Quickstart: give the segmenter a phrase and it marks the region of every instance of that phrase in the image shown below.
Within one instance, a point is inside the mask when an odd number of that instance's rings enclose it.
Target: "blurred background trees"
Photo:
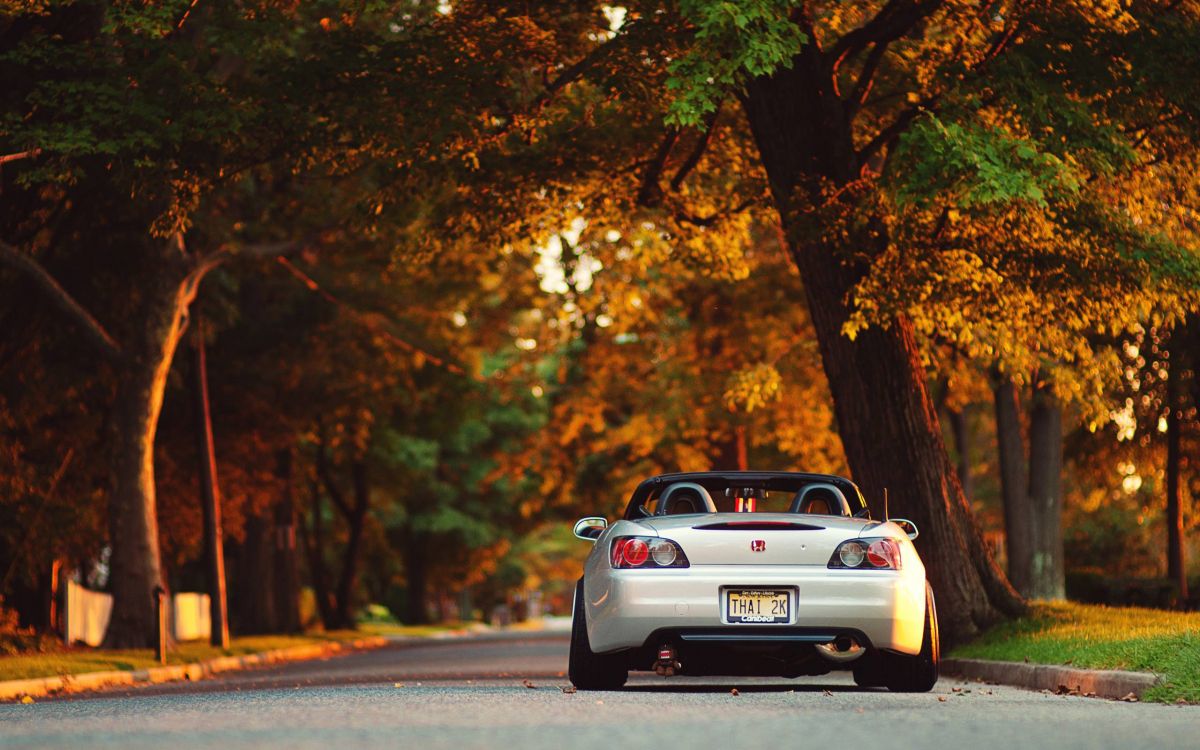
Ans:
[[[1023,596],[1186,604],[1194,571],[1200,281],[1195,82],[1179,74],[1200,64],[1196,3],[1149,3],[1136,11],[1098,0],[1073,3],[744,3],[514,4],[485,2],[160,4],[3,2],[0,12],[0,198],[0,595],[26,626],[45,628],[55,570],[118,595],[111,644],[144,644],[151,588],[206,590],[191,371],[189,318],[203,314],[233,629],[242,633],[349,627],[372,602],[407,622],[490,615],[540,591],[562,611],[584,552],[563,530],[579,514],[617,514],[636,482],[657,471],[746,468],[854,472],[878,516],[886,483],[894,506],[919,502],[905,466],[863,467],[864,457],[902,444],[879,426],[898,417],[885,399],[857,397],[826,375],[880,374],[872,397],[896,388],[874,358],[906,335],[922,413],[936,414],[921,471],[938,481]],[[788,70],[809,70],[843,108],[852,172],[799,182],[791,205],[763,147],[762,113]],[[826,250],[839,288],[824,288],[802,258]],[[815,159],[834,146],[819,131],[806,144]]]

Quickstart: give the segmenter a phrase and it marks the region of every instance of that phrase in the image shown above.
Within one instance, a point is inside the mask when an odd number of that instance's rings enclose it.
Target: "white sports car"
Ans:
[[[575,525],[575,535],[595,543],[576,589],[569,666],[570,681],[579,689],[613,689],[624,685],[630,670],[653,670],[660,674],[794,676],[823,674],[835,669],[852,669],[857,684],[906,692],[929,691],[938,679],[939,647],[935,601],[912,541],[918,535],[915,525],[905,519],[872,520],[863,495],[850,480],[830,475],[765,472],[709,472],[659,475],[639,484],[622,518],[610,525],[603,518],[583,518]]]

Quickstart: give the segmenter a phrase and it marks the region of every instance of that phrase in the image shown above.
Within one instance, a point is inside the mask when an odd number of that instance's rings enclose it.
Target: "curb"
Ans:
[[[310,660],[350,651],[383,647],[392,641],[384,637],[367,637],[345,642],[315,643],[238,656],[225,656],[188,664],[164,666],[128,671],[108,671],[0,682],[0,701],[40,697],[59,692],[78,692],[124,685],[155,684],[183,680],[197,680],[220,673],[281,662]]]
[[[1065,694],[1092,696],[1117,700],[1139,699],[1145,691],[1161,682],[1161,677],[1152,673],[1085,669],[1064,666],[968,659],[945,658],[941,662],[941,670],[944,674],[1037,690],[1045,690]]]

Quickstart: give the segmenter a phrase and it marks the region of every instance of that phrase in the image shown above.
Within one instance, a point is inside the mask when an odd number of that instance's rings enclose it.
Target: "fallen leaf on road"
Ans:
[[[35,701],[30,695],[26,695],[22,697],[20,702],[23,704],[31,704],[35,702]]]
[[[529,689],[537,689],[537,686],[529,680],[527,678],[521,682],[523,686]]]
[[[406,684],[399,682],[395,683],[394,682],[394,687],[397,688],[404,688]]]
[[[1119,700],[1126,702],[1138,702],[1139,700],[1136,694],[1132,692],[1129,692]]]
[[[598,700],[594,703],[596,703],[596,705],[602,705],[604,704],[603,700]]]
[[[945,702],[947,699],[947,697],[945,696],[938,696],[938,701],[941,702]]]
[[[828,696],[832,696],[833,694],[830,690],[826,689],[824,690],[823,691],[823,695]]]
[[[957,687],[954,687],[950,689],[955,693],[960,693],[962,692],[962,688]]]
[[[561,689],[564,694],[573,694],[577,692],[577,688],[573,686],[566,686],[561,688]]]
[[[733,688],[732,690],[731,688],[731,695],[736,697],[740,695],[740,694],[737,688]]]

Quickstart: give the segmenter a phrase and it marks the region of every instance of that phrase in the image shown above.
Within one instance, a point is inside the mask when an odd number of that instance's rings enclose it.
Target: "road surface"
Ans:
[[[960,748],[967,750],[1050,748],[1200,748],[1200,707],[1136,704],[1052,695],[943,679],[932,694],[906,695],[859,689],[840,674],[796,680],[667,678],[638,674],[622,692],[565,693],[566,635],[507,635],[462,641],[423,642],[240,673],[196,683],[179,683],[46,700],[30,705],[0,704],[0,748],[149,748],[171,750],[198,748],[513,748],[796,748]]]

